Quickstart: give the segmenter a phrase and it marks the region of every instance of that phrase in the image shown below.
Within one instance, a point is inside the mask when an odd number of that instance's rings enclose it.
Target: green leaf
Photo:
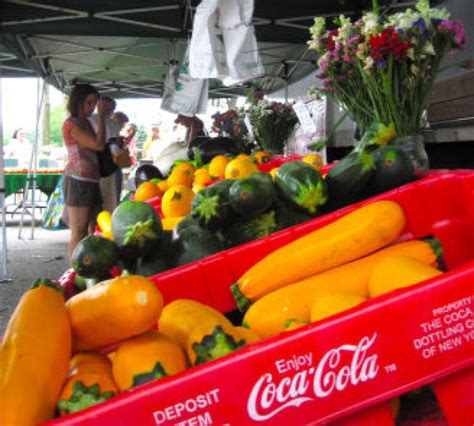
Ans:
[[[221,325],[216,325],[211,335],[204,336],[200,343],[195,343],[191,346],[197,356],[195,364],[196,365],[222,357],[244,346],[245,344],[245,340],[235,341],[233,337],[225,333]]]
[[[158,379],[169,376],[163,367],[160,362],[157,362],[154,367],[151,371],[138,374],[133,377],[132,387],[133,387],[150,382],[150,381]]]

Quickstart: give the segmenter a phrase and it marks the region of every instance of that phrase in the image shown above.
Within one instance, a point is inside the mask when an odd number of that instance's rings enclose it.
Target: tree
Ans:
[[[57,105],[51,109],[50,118],[50,144],[53,146],[63,146],[62,126],[66,117],[66,110],[64,105]]]

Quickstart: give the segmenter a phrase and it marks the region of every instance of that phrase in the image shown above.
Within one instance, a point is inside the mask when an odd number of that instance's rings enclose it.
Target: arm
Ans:
[[[97,132],[95,136],[93,132],[76,125],[73,126],[70,131],[71,136],[82,146],[89,149],[96,151],[103,151],[105,147],[105,117],[102,105],[102,101],[99,99],[98,108],[98,121]]]

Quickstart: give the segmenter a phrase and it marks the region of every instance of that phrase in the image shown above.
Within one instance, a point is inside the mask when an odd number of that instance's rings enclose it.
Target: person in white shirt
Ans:
[[[107,210],[111,213],[118,206],[119,194],[117,194],[117,186],[116,184],[117,178],[116,174],[121,170],[118,168],[110,175],[105,177],[101,177],[100,182],[100,186],[103,203],[103,210]],[[112,116],[115,110],[116,106],[115,100],[109,97],[101,97],[105,111],[105,137],[106,143],[110,143],[110,139],[119,138],[120,136],[120,129],[117,123],[112,120]],[[89,119],[89,120],[93,128],[97,133],[97,127],[98,119],[97,114],[93,114]],[[110,148],[114,148],[112,144]]]
[[[5,148],[5,158],[18,160],[18,168],[29,168],[29,166],[33,149],[32,145],[27,138],[27,134],[24,129],[20,128],[13,133],[13,137],[9,144]]]

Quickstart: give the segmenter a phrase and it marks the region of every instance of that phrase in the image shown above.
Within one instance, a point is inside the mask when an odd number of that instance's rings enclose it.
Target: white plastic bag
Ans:
[[[203,79],[193,78],[189,73],[189,48],[188,48],[181,64],[175,81],[174,92],[171,86],[165,100],[165,94],[161,106],[161,108],[169,112],[191,116],[195,114],[203,114],[207,112],[208,94],[208,79]],[[169,79],[170,85],[174,74],[170,71]]]
[[[242,24],[235,28],[222,30],[226,52],[227,65],[229,70],[229,76],[223,80],[224,85],[228,86],[241,83],[250,79],[256,78],[264,74],[264,68],[259,56],[257,44],[253,26]]]
[[[218,16],[217,11],[220,1],[218,0],[203,0],[198,6],[194,15],[193,30],[193,35],[191,39],[189,60],[190,64],[190,74],[195,78],[220,78],[225,77],[228,73],[226,62],[225,50],[222,35],[217,25]]]
[[[172,140],[168,141],[161,141],[156,151],[153,156],[153,163],[160,171],[163,175],[167,176],[176,160],[187,160],[187,146],[181,142]]]
[[[264,75],[264,68],[259,56],[257,42],[252,20],[254,5],[254,0],[203,0],[196,10],[193,27],[193,34],[190,45],[190,73],[193,77],[208,78],[220,78],[227,87]]]
[[[162,110],[163,109],[170,112],[176,112],[171,110],[171,108],[175,91],[177,78],[179,73],[179,64],[172,64],[168,66],[166,74],[166,78],[164,84],[161,106]]]
[[[247,80],[258,77],[264,74],[264,68],[259,56],[257,42],[252,19],[254,8],[254,0],[224,0],[220,2],[218,12],[218,26],[221,30],[224,42],[228,73],[227,77],[222,80],[225,85],[231,85],[241,83]]]

